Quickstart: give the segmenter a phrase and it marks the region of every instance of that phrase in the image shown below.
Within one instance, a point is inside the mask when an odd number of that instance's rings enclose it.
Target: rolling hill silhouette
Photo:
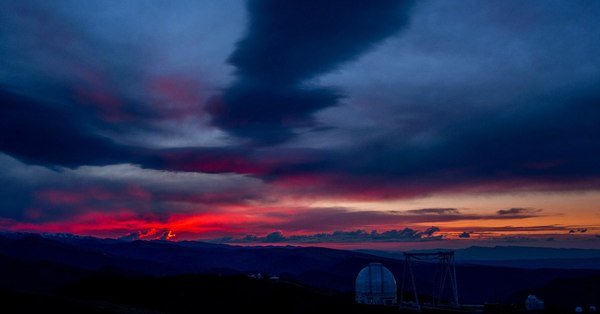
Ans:
[[[99,307],[110,313],[126,313],[129,309],[162,313],[184,313],[197,302],[216,308],[224,306],[231,310],[238,310],[238,304],[252,304],[258,308],[280,309],[285,306],[301,309],[306,311],[316,308],[339,307],[350,313],[363,310],[352,305],[354,282],[357,272],[370,262],[380,262],[393,271],[400,289],[403,278],[403,261],[364,253],[313,247],[242,247],[198,242],[126,241],[85,237],[56,237],[31,234],[0,235],[0,306],[15,306],[15,300],[36,300],[40,302],[24,302],[35,308],[36,304],[43,308],[54,305],[77,312],[88,306],[94,311]],[[468,264],[457,265],[459,298],[462,303],[481,304],[485,302],[521,303],[527,294],[534,293],[548,304],[566,308],[575,304],[600,304],[600,266],[596,269],[530,269]],[[437,265],[430,263],[419,263],[414,268],[419,292],[425,299],[433,280]],[[277,276],[279,280],[253,279],[247,275],[259,273],[264,277]]]

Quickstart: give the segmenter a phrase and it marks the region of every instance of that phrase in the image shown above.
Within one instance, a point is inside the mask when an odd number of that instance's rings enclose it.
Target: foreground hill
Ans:
[[[30,293],[0,290],[0,306],[9,313],[117,313],[121,314],[128,313],[148,314],[169,313],[305,313],[313,312],[322,313],[393,313],[394,309],[379,307],[366,307],[353,304],[353,296],[349,294],[325,292],[286,281],[263,279],[253,279],[246,276],[188,275],[163,277],[141,276],[122,276],[111,274],[95,274],[84,280],[66,286],[50,294]]]
[[[121,287],[127,287],[128,278],[150,278],[147,286],[170,287],[179,280],[198,274],[214,275],[210,280],[233,277],[245,281],[249,274],[261,274],[266,277],[277,276],[284,282],[297,284],[311,291],[319,291],[317,298],[329,299],[318,306],[325,306],[331,296],[345,295],[351,304],[356,274],[370,262],[381,262],[393,272],[400,288],[402,282],[404,265],[401,260],[348,251],[312,247],[242,247],[193,242],[137,241],[132,242],[92,238],[48,237],[37,235],[0,235],[0,287],[6,295],[16,294],[15,298],[29,294],[40,296],[50,303],[61,300],[96,300],[93,296],[105,296],[99,302],[116,302],[109,292],[119,291],[130,298]],[[582,269],[529,269],[464,264],[457,267],[459,298],[462,303],[481,304],[485,302],[516,303],[521,304],[527,294],[533,293],[550,304],[567,308],[583,304],[600,304],[600,270]],[[435,263],[415,264],[414,269],[418,292],[426,299],[434,281],[437,270]],[[247,292],[231,289],[229,296],[223,295],[237,300]],[[191,284],[200,296],[203,292],[199,286],[215,284],[199,283]],[[265,296],[271,295],[273,291],[266,289]],[[48,296],[61,296],[57,301]],[[101,291],[90,289],[96,287],[102,287]],[[138,291],[134,284],[130,290]]]

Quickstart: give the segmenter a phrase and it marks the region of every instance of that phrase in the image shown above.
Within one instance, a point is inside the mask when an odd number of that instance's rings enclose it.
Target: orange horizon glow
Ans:
[[[59,208],[69,208],[69,213],[63,220],[52,217],[50,212],[33,207],[25,211],[28,221],[0,219],[0,228],[8,231],[66,233],[116,238],[134,235],[139,239],[190,240],[210,240],[225,237],[242,238],[248,235],[263,237],[277,230],[286,236],[300,236],[339,231],[347,232],[359,230],[383,232],[408,228],[421,232],[433,225],[441,230],[434,234],[448,241],[471,243],[525,238],[534,240],[557,239],[564,240],[561,245],[575,245],[573,241],[579,239],[589,241],[588,246],[600,248],[600,211],[596,204],[600,204],[600,192],[593,191],[552,193],[548,192],[519,192],[509,193],[459,194],[441,193],[422,197],[376,200],[351,198],[346,201],[318,196],[287,197],[274,190],[275,199],[271,203],[251,202],[216,203],[208,207],[190,207],[184,210],[153,212],[153,194],[137,186],[131,186],[120,191],[103,188],[87,188],[79,191],[41,190],[36,193],[37,206],[42,207],[46,204]],[[211,197],[183,199],[179,201],[200,204],[205,201],[214,202]],[[320,243],[326,246],[344,246],[365,245],[360,243]],[[105,209],[99,206],[106,202],[115,202],[123,207]],[[394,246],[390,244],[376,243],[371,246]],[[396,241],[405,247],[413,244]],[[422,213],[418,211],[430,208],[434,210]],[[136,208],[127,207],[134,201]],[[214,196],[217,201],[221,196]]]

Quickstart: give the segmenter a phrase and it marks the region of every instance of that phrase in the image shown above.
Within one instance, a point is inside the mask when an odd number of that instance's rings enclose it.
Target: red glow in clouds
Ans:
[[[169,229],[166,230],[164,229],[151,228],[146,230],[133,232],[121,238],[123,239],[134,240],[174,240],[176,235],[173,231]]]

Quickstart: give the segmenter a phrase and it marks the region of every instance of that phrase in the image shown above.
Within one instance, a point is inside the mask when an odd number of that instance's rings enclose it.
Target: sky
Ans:
[[[600,1],[409,1],[287,0],[149,1],[0,0],[0,230],[11,232],[47,232],[129,239],[202,240],[243,244],[253,243],[375,247],[453,247],[477,244],[600,248],[600,31]]]

